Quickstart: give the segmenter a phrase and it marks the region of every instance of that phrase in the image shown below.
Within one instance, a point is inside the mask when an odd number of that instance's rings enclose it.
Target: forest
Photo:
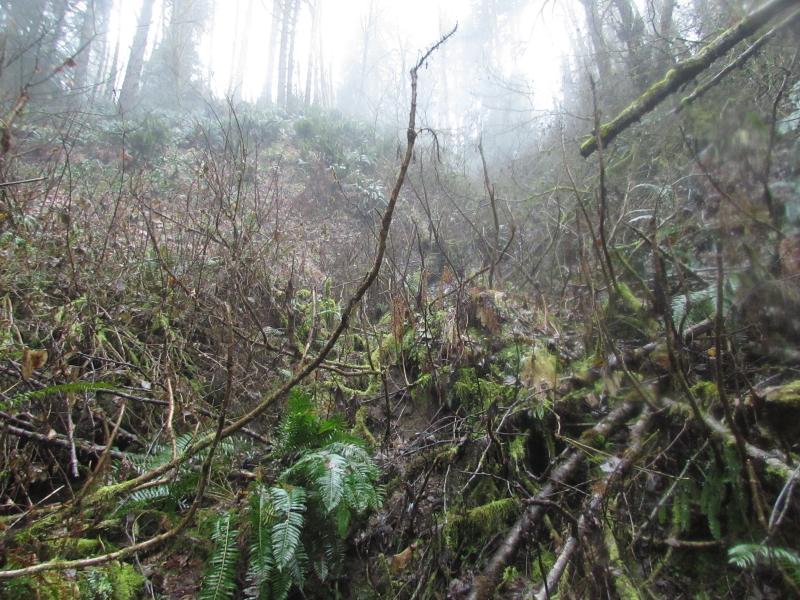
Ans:
[[[0,598],[57,600],[226,599],[490,600],[800,598],[800,6],[789,0],[0,0]]]

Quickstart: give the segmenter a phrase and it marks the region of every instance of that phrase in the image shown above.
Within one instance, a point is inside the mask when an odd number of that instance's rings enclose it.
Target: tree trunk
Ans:
[[[236,7],[234,19],[234,39],[231,48],[229,74],[229,79],[227,87],[228,93],[229,96],[235,93],[235,86],[237,74],[237,48],[239,45],[241,37],[241,30],[240,30],[242,22],[241,17],[241,3],[236,1],[235,5]]]
[[[123,83],[119,98],[119,111],[123,113],[130,110],[136,102],[140,86],[145,52],[147,45],[147,41],[155,0],[143,0],[136,31],[131,49]]]
[[[282,0],[273,0],[271,28],[269,42],[267,53],[266,78],[262,90],[260,101],[266,104],[272,104],[273,100],[273,86],[275,59],[275,52],[281,25],[282,5]]]
[[[651,62],[648,60],[649,54],[643,41],[644,23],[635,5],[629,0],[614,0],[613,4],[617,9],[621,21],[616,28],[618,37],[623,43],[627,51],[625,59],[629,77],[639,93],[646,88],[648,83],[647,73],[648,69],[647,64]]]
[[[309,46],[307,71],[304,102],[305,106],[311,106],[311,96],[313,84],[313,76],[315,64],[315,46],[317,41],[319,24],[319,15],[320,5],[319,1],[310,1],[310,7],[312,18],[311,33]]]
[[[244,21],[237,23],[237,31],[239,32],[236,39],[237,50],[233,73],[234,77],[232,84],[231,96],[236,102],[241,101],[242,97],[242,91],[244,80],[244,75],[248,52],[249,43],[250,25],[252,21],[253,4],[253,0],[248,0],[245,11]]]
[[[296,0],[284,0],[282,4],[280,45],[278,61],[277,102],[278,106],[285,108],[287,95],[286,91],[287,73],[287,58],[289,31],[291,15],[293,6]]]
[[[595,62],[598,68],[599,77],[601,84],[605,85],[610,82],[611,70],[608,48],[607,48],[602,29],[602,21],[597,12],[597,8],[595,0],[579,0],[584,9],[585,17],[591,40],[593,49]]]
[[[114,97],[116,88],[116,84],[119,68],[120,36],[118,30],[113,55],[108,66],[108,70],[103,72],[103,77],[105,81],[105,95],[108,99]]]
[[[317,40],[318,47],[315,68],[315,81],[314,104],[320,106],[328,106],[327,97],[324,56],[323,45],[323,36],[318,33]],[[319,23],[323,23],[322,2],[319,5]]]
[[[97,30],[100,37],[100,42],[96,48],[96,54],[99,58],[96,62],[96,69],[93,75],[91,96],[90,97],[90,104],[94,104],[96,100],[98,92],[105,88],[105,78],[109,60],[108,51],[108,47],[110,14],[112,6],[111,0],[97,0],[96,5],[97,22],[98,24]]]
[[[293,80],[295,67],[294,60],[294,54],[296,42],[296,31],[299,14],[300,0],[294,0],[292,6],[288,45],[286,92],[285,108],[292,109],[294,102],[294,89]]]
[[[663,79],[655,83],[612,120],[602,125],[599,132],[593,134],[580,145],[580,154],[585,158],[591,155],[598,147],[598,133],[604,147],[614,140],[619,134],[652,110],[670,95],[691,81],[740,42],[753,34],[772,19],[796,4],[796,0],[770,0],[721,34],[695,55],[678,63],[664,75]]]
[[[74,91],[80,92],[85,85],[87,77],[91,55],[91,51],[90,46],[93,38],[96,34],[96,20],[97,16],[94,2],[89,2],[85,9],[81,26],[77,50],[79,53],[76,58],[77,65],[75,70],[74,85]]]
[[[375,4],[374,0],[370,0],[369,7],[369,11],[366,20],[362,21],[363,41],[361,63],[361,70],[359,84],[359,97],[363,99],[365,94],[367,66],[369,54],[369,49],[372,31],[374,26],[375,14]]]

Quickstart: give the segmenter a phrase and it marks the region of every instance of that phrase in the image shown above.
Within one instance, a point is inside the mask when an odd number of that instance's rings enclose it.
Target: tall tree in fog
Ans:
[[[296,36],[300,7],[300,0],[293,0],[290,21],[288,45],[288,52],[286,58],[286,92],[284,108],[292,108],[294,100],[294,83],[295,61]]]
[[[0,41],[0,95],[16,97],[22,88],[37,81],[46,79],[52,68],[61,63],[67,56],[59,52],[59,42],[65,30],[66,2],[59,0],[4,0],[0,12],[0,23],[2,23],[2,37]]]
[[[109,55],[108,48],[110,35],[109,28],[113,0],[94,0],[92,9],[93,15],[93,31],[95,38],[92,42],[92,54],[94,61],[87,60],[86,65],[88,69],[95,68],[85,76],[91,78],[92,87],[90,97],[93,104],[98,93],[103,91],[107,76],[114,78],[116,74],[115,65],[113,67],[113,75],[108,73],[109,63]]]
[[[97,79],[105,81],[105,93],[107,97],[112,97],[115,93],[117,77],[120,67],[119,63],[121,39],[120,31],[121,23],[120,23],[116,32],[113,52],[109,57],[107,54],[108,65],[99,72],[100,77]]]
[[[90,96],[93,102],[98,87],[103,79],[103,72],[106,59],[107,30],[112,4],[112,0],[87,0],[80,13],[76,15],[76,24],[80,24],[77,42],[75,61],[76,65],[73,79],[74,101],[79,102],[85,101],[85,88],[91,85],[91,92]]]
[[[85,6],[81,20],[81,24],[78,42],[78,54],[76,57],[76,63],[74,81],[74,89],[80,93],[86,82],[91,55],[91,50],[90,45],[96,35],[96,22],[97,16],[95,10],[95,3],[89,0]]]
[[[209,18],[210,4],[208,0],[171,0],[164,5],[168,10],[164,14],[169,16],[164,21],[162,38],[145,67],[143,85],[147,87],[148,99],[161,106],[172,107],[183,107],[195,97],[193,86],[198,80],[200,60],[198,50],[198,45]]]
[[[119,97],[119,111],[124,112],[130,110],[136,102],[139,92],[147,42],[155,0],[143,0],[138,18],[137,27],[129,55],[125,75]]]
[[[312,21],[307,63],[307,67],[304,102],[305,106],[310,106],[312,97],[312,88],[314,85],[314,75],[316,63],[316,49],[318,45],[319,31],[321,15],[321,0],[307,0],[311,13]]]
[[[281,7],[281,22],[280,45],[278,63],[277,104],[284,108],[288,108],[291,102],[292,88],[292,77],[294,66],[294,50],[296,27],[299,14],[300,0],[284,0]]]
[[[579,0],[584,10],[584,15],[592,46],[594,63],[596,64],[601,84],[605,85],[610,79],[611,70],[610,55],[603,30],[603,22],[596,0]]]
[[[283,0],[273,0],[271,16],[271,26],[266,59],[266,76],[260,99],[261,103],[271,104],[273,100],[273,94],[275,55],[279,40],[279,35],[281,28],[283,9]]]
[[[235,27],[236,32],[232,51],[233,61],[231,69],[231,79],[229,83],[229,94],[236,102],[241,100],[244,81],[245,67],[246,67],[253,10],[253,0],[247,0],[243,20],[240,13],[241,2],[237,3],[237,7],[236,11],[237,21]]]
[[[632,0],[613,0],[612,4],[615,10],[614,29],[625,50],[625,64],[629,78],[635,88],[642,92],[647,85],[648,81],[646,76],[649,62],[649,53],[644,43],[645,25],[637,7]]]

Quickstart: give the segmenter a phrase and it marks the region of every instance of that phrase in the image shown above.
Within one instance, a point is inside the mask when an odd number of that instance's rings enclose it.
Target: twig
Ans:
[[[610,470],[600,485],[593,486],[595,490],[590,498],[582,515],[578,520],[577,528],[583,538],[588,540],[587,532],[598,527],[600,509],[613,486],[623,479],[633,466],[643,451],[646,433],[649,429],[653,414],[646,406],[642,413],[631,431],[629,444],[622,458],[618,459],[615,457],[606,462]],[[535,596],[536,600],[546,600],[555,589],[568,561],[577,548],[578,540],[571,535],[565,543],[559,556],[551,570],[548,574],[543,585]]]
[[[175,407],[174,396],[171,383],[171,379],[168,375],[166,378],[166,385],[168,408],[165,424],[166,433],[172,449],[172,457],[174,460],[177,456],[177,442],[173,426],[173,423]]]
[[[782,460],[773,454],[746,442],[744,445],[747,456],[764,463],[776,473],[786,478],[790,477],[794,470]],[[729,428],[709,414],[705,413],[703,416],[703,420],[712,434],[721,439],[723,442],[736,444],[736,441],[733,434]],[[671,406],[678,405],[675,401],[664,398],[663,400],[666,405]]]
[[[46,175],[41,177],[15,181],[7,182],[0,182],[0,188],[16,185],[26,184],[29,183],[33,183],[46,180],[47,179]]]

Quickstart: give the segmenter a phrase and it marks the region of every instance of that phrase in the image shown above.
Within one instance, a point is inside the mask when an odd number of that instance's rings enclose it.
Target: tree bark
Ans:
[[[140,87],[145,53],[155,0],[143,0],[141,11],[139,15],[137,27],[130,53],[123,83],[119,98],[119,111],[123,113],[129,111],[134,105],[137,99]]]
[[[83,15],[78,44],[78,51],[81,53],[77,56],[73,90],[79,91],[85,86],[88,72],[91,55],[91,42],[96,30],[96,21],[97,15],[95,9],[95,3],[90,1],[87,5]]]
[[[310,106],[312,98],[313,77],[315,66],[315,47],[317,43],[319,24],[319,17],[320,5],[319,0],[310,0],[309,5],[312,17],[311,33],[309,45],[307,71],[304,101],[304,106]]]
[[[260,98],[260,102],[266,104],[272,104],[273,100],[273,85],[275,61],[275,52],[280,30],[282,9],[282,0],[273,0],[270,36],[266,60],[266,72],[265,79]]]

